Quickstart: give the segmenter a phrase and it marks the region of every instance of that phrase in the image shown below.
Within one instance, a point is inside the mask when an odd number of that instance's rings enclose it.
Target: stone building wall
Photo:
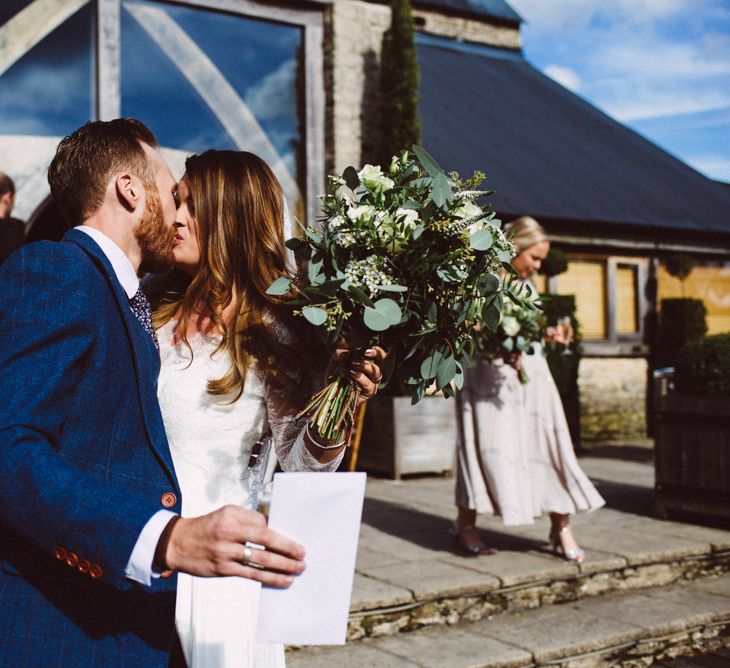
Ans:
[[[645,437],[645,405],[647,386],[647,361],[642,358],[583,358],[580,363],[579,380],[581,411],[581,435],[584,440],[608,440],[641,438]]]
[[[378,119],[379,107],[379,61],[383,34],[390,26],[390,10],[388,5],[358,0],[334,0],[325,13],[324,58],[325,62],[325,168],[327,173],[340,172],[349,165],[357,166],[374,161],[379,141]],[[459,39],[499,47],[520,48],[519,29],[480,20],[444,15],[433,11],[413,10],[414,20],[417,30],[433,35]]]

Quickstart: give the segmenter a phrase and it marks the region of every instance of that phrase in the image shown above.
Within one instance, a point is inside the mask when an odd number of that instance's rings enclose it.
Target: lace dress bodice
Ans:
[[[174,341],[174,324],[172,320],[159,330],[161,369],[158,385],[158,396],[170,448],[177,473],[181,480],[184,501],[190,500],[196,514],[213,510],[225,503],[245,504],[248,496],[248,464],[252,448],[270,425],[278,460],[284,470],[295,471],[335,470],[340,459],[322,466],[310,453],[303,442],[304,423],[295,419],[296,401],[285,392],[277,390],[254,370],[248,370],[243,394],[234,402],[235,395],[215,396],[207,392],[207,380],[222,377],[228,371],[230,363],[226,350],[215,352],[221,338],[217,335],[198,334],[188,339],[191,350],[183,343]],[[197,481],[198,490],[184,484],[188,473]],[[184,506],[183,515],[190,515]]]

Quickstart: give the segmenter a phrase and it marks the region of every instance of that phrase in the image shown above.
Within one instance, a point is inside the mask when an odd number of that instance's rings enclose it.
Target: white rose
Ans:
[[[482,212],[482,208],[470,201],[467,201],[460,207],[454,211],[454,215],[459,218],[464,219],[471,218],[480,215]]]
[[[359,181],[370,191],[382,191],[390,189],[394,186],[394,181],[383,174],[380,166],[374,166],[367,163],[358,174]]]
[[[406,227],[412,229],[416,227],[417,222],[419,219],[418,212],[412,209],[398,208],[395,213],[396,219]]]
[[[502,319],[501,326],[506,335],[511,337],[515,336],[519,333],[520,329],[519,321],[515,317],[507,316]]]
[[[348,208],[347,215],[350,220],[354,222],[361,219],[371,221],[375,216],[375,211],[373,207],[368,205],[362,205],[358,206],[352,206]]]

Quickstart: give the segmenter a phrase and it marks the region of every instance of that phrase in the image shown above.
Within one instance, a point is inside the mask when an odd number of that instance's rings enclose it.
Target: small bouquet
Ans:
[[[479,347],[481,354],[490,361],[501,358],[506,360],[511,354],[533,354],[534,350],[533,343],[542,342],[545,334],[546,318],[540,306],[540,298],[530,283],[518,283],[512,276],[504,288],[507,299],[501,299],[501,317],[495,332],[480,330]],[[521,367],[517,372],[520,383],[525,384],[530,380],[522,367]]]
[[[359,171],[349,166],[341,176],[329,176],[330,192],[324,196],[321,226],[303,229],[303,237],[286,241],[300,265],[309,264],[298,277],[277,279],[269,288],[269,294],[282,296],[297,312],[320,330],[332,347],[343,338],[355,349],[381,344],[388,352],[384,384],[394,377],[411,389],[413,404],[419,401],[432,383],[448,397],[453,395],[452,381],[461,388],[464,366],[470,364],[477,351],[473,330],[476,322],[499,323],[501,283],[497,275],[515,254],[488,205],[480,206],[476,201],[492,193],[477,189],[485,175],[478,172],[464,182],[454,172],[447,176],[426,151],[415,145],[412,151],[393,157],[385,173],[380,166],[366,165]],[[324,438],[339,442],[349,436],[358,399],[356,386],[343,372],[316,396],[301,413]]]

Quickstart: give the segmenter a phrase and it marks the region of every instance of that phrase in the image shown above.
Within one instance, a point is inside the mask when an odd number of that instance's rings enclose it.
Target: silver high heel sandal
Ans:
[[[562,556],[567,560],[580,564],[584,563],[586,559],[584,550],[580,548],[571,549],[566,551],[561,540],[561,534],[566,530],[570,529],[570,525],[566,525],[560,529],[556,530],[554,528],[550,530],[549,540],[555,553]]]

